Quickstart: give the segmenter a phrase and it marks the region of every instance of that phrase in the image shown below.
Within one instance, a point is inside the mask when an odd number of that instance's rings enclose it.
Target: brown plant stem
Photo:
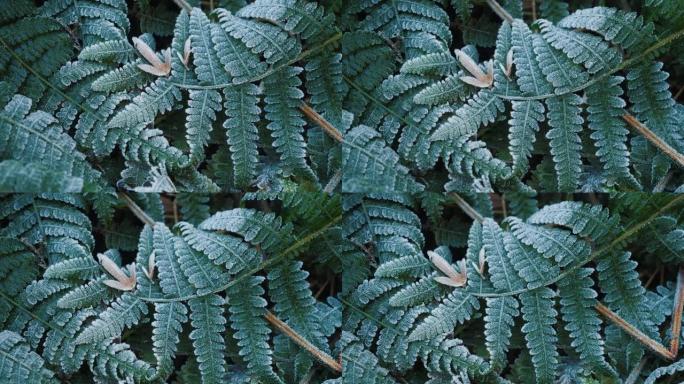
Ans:
[[[294,342],[306,350],[324,364],[334,371],[341,373],[342,371],[342,364],[309,342],[271,312],[267,311],[264,317],[270,323],[277,329],[292,340]]]
[[[339,142],[343,142],[343,137],[341,133],[331,124],[306,103],[302,103],[299,108],[305,115],[308,118],[314,122],[322,128],[325,133],[335,140]]]
[[[480,213],[475,210],[472,206],[459,195],[455,193],[450,194],[450,195],[459,207],[472,219],[478,222],[483,222],[484,218]]]
[[[118,197],[122,199],[126,204],[133,214],[141,221],[145,224],[154,227],[155,222],[146,212],[136,204],[129,195],[124,192],[119,192]]]
[[[681,334],[682,312],[684,308],[684,265],[679,267],[677,279],[677,285],[673,310],[671,332],[670,352],[675,358],[678,352]]]
[[[674,160],[680,167],[684,167],[684,155],[681,154],[675,149],[668,144],[642,123],[636,119],[633,115],[627,113],[622,116],[625,121],[642,135],[662,152]]]
[[[628,334],[645,346],[660,356],[668,360],[673,360],[675,356],[666,348],[623,319],[599,301],[595,306],[596,310],[610,321],[619,327]]]
[[[496,0],[486,0],[487,5],[502,19],[507,22],[511,24],[512,24],[514,19],[513,18],[508,11],[501,6]]]
[[[184,9],[189,13],[191,12],[192,8],[192,6],[185,0],[173,0],[173,1],[176,5],[182,9]]]

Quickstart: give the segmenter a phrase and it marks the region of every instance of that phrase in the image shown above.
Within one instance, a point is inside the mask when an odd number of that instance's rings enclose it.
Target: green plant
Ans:
[[[342,299],[349,310],[344,312],[342,350],[352,365],[372,354],[377,362],[349,372],[350,380],[367,381],[379,376],[388,383],[401,374],[436,383],[449,382],[454,375],[466,374],[478,382],[555,383],[559,376],[572,383],[593,378],[601,382],[619,382],[631,375],[647,375],[653,369],[652,380],[668,371],[675,372],[681,364],[668,368],[657,368],[678,356],[679,342],[672,339],[666,348],[661,340],[665,326],[680,335],[684,277],[681,271],[675,285],[665,280],[651,292],[640,280],[636,260],[649,265],[648,250],[670,248],[676,255],[676,261],[656,252],[658,263],[680,263],[684,243],[681,228],[682,195],[629,194],[601,198],[608,208],[579,201],[554,202],[553,196],[539,198],[549,202],[538,209],[536,198],[515,195],[495,197],[494,202],[504,209],[500,223],[487,195],[475,195],[466,200],[458,196],[429,205],[420,197],[397,194],[364,195],[350,195],[345,198],[346,218],[343,227],[352,240],[373,249],[377,266],[357,288]],[[468,232],[456,233],[457,239],[438,236],[446,222],[473,220]],[[660,221],[674,220],[679,228],[666,235],[650,236]],[[469,216],[453,209],[460,205]],[[644,354],[651,349],[656,359]],[[432,249],[425,258],[423,249]],[[423,216],[432,217],[422,224]],[[436,214],[429,212],[439,205]],[[363,214],[367,221],[358,221]],[[665,321],[672,314],[671,324]]]
[[[76,195],[55,194],[6,196],[2,202],[2,298],[3,318],[2,347],[4,367],[18,383],[42,371],[24,371],[19,355],[29,354],[31,365],[48,365],[63,375],[79,375],[79,369],[84,362],[97,380],[166,381],[181,363],[198,372],[205,384],[248,377],[263,382],[296,382],[305,376],[320,378],[342,369],[330,355],[330,339],[341,322],[341,303],[333,296],[314,296],[300,257],[315,269],[328,268],[338,272],[349,261],[326,255],[345,245],[336,226],[340,219],[339,198],[301,190],[289,184],[269,197],[282,203],[281,214],[231,206],[235,204],[219,197],[198,199],[191,195],[169,199],[158,195],[122,196],[121,212],[117,209],[117,221],[128,215],[126,205],[145,225],[131,223],[128,229],[119,229],[115,222],[93,222],[89,213],[91,207]],[[164,204],[177,206],[183,214],[171,228],[164,223]],[[327,364],[327,368],[310,370],[317,358]],[[210,205],[224,208],[210,216]],[[280,335],[272,335],[270,324],[279,330]],[[141,358],[136,352],[152,357],[152,361]],[[27,351],[27,344],[42,352]],[[105,236],[102,245],[94,236]]]
[[[361,32],[343,38],[343,61],[346,65],[345,80],[353,89],[349,95],[359,99],[349,103],[357,124],[366,125],[364,136],[378,139],[358,141],[360,127],[352,130],[344,173],[348,175],[345,191],[356,192],[383,175],[377,170],[397,168],[418,178],[446,180],[446,191],[518,190],[532,187],[541,191],[661,190],[678,188],[681,183],[681,167],[684,163],[681,129],[677,123],[681,109],[669,92],[668,75],[657,58],[683,35],[680,22],[661,27],[658,17],[645,18],[633,12],[604,7],[580,9],[568,15],[567,7],[558,15],[542,7],[542,18],[529,23],[523,20],[521,2],[508,1],[505,8],[491,4],[504,21],[493,25],[486,15],[474,22],[472,3],[456,1],[451,3],[463,22],[479,26],[488,37],[471,35],[468,29],[463,30],[462,45],[453,45],[446,10],[434,3],[400,7],[399,30],[374,21],[373,16],[386,11],[387,3],[361,10],[351,7],[350,13],[367,12],[360,29],[371,29],[398,43],[392,50]],[[409,192],[428,187],[431,181],[395,186],[387,175],[388,183],[375,183],[374,191]],[[378,151],[376,141],[382,141],[388,148]],[[369,53],[382,59],[366,62]],[[356,161],[362,155],[375,160]]]
[[[0,382],[271,383],[650,383],[682,380],[684,365],[679,359],[684,293],[684,196],[684,109],[681,104],[684,42],[684,9],[678,0],[329,0],[16,0],[0,4]]]
[[[0,72],[3,79],[2,158],[26,161],[21,152],[26,147],[35,148],[30,161],[57,166],[73,176],[85,179],[84,190],[106,191],[114,183],[141,191],[225,191],[252,188],[263,175],[276,174],[316,183],[328,181],[340,167],[336,141],[305,120],[304,115],[336,122],[341,118],[343,86],[339,42],[342,35],[333,22],[335,17],[321,6],[300,1],[264,1],[229,9],[218,8],[209,17],[203,10],[178,2],[185,8],[175,17],[173,30],[160,34],[158,28],[143,22],[143,33],[129,41],[131,27],[126,3],[92,1],[83,6],[71,1],[49,1],[37,8],[27,0],[3,4],[0,37],[3,46]],[[169,48],[157,49],[154,34],[165,36],[172,34]],[[45,121],[34,129],[28,128],[26,119]],[[85,176],[81,168],[107,169],[105,173],[91,172]],[[41,191],[17,184],[11,191]],[[40,115],[28,114],[33,110],[41,110]],[[331,135],[338,132],[328,124]],[[40,56],[49,49],[46,60]]]

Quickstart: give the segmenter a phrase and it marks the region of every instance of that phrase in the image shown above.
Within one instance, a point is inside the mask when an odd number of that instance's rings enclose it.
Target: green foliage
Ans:
[[[244,383],[600,383],[675,381],[683,376],[678,351],[663,352],[673,339],[670,319],[677,319],[682,282],[678,270],[684,255],[683,193],[684,107],[680,106],[684,12],[676,0],[621,1],[423,0],[172,0],[19,0],[0,3],[0,375],[9,382]]]
[[[25,340],[19,334],[9,331],[2,331],[0,334],[0,347],[2,372],[4,379],[8,382],[17,382],[54,383],[59,382],[54,379],[54,373],[44,368],[44,362],[42,358],[30,349]]]
[[[343,259],[326,256],[335,245],[327,238],[339,232],[339,205],[326,193],[297,189],[290,191],[295,194],[318,194],[316,198],[293,202],[291,197],[264,202],[270,212],[238,207],[241,203],[216,195],[210,197],[213,206],[224,208],[194,225],[181,221],[170,227],[162,221],[163,211],[155,214],[154,206],[161,203],[159,195],[148,194],[128,196],[118,202],[114,215],[118,219],[123,216],[136,217],[125,207],[146,212],[144,217],[156,217],[154,225],[133,224],[137,254],[104,248],[91,234],[94,225],[107,232],[117,232],[117,222],[94,221],[88,214],[93,204],[74,194],[8,195],[0,202],[1,219],[0,272],[3,278],[0,299],[3,311],[1,339],[4,368],[12,382],[50,380],[53,371],[71,379],[88,379],[142,382],[165,381],[178,370],[186,355],[194,356],[202,382],[225,382],[243,371],[252,379],[282,384],[300,368],[277,364],[272,357],[285,349],[318,378],[327,378],[331,374],[301,345],[274,341],[284,337],[267,317],[274,316],[296,336],[329,355],[341,322],[341,309],[332,296],[315,297],[311,285],[321,283],[306,271],[309,262],[339,270]],[[320,208],[320,204],[331,207],[322,220],[305,221],[297,220],[300,215]],[[171,204],[190,203],[186,197]],[[8,363],[24,356],[22,363]],[[78,370],[85,362],[90,370]],[[306,268],[298,258],[308,260]]]
[[[649,227],[672,216],[667,212],[681,210],[682,198],[677,195],[657,195],[650,200],[646,194],[630,194],[599,197],[609,208],[580,201],[559,201],[550,194],[542,198],[549,203],[524,219],[509,215],[499,223],[481,202],[468,198],[485,218],[472,223],[467,243],[456,246],[465,257],[457,263],[449,248],[443,246],[433,249],[458,274],[465,273],[467,280],[460,285],[450,286],[443,280],[451,276],[433,254],[428,257],[409,252],[408,244],[417,241],[408,226],[430,239],[437,230],[419,221],[409,220],[410,215],[451,215],[463,222],[464,216],[447,210],[447,198],[437,212],[426,212],[412,205],[410,196],[398,194],[371,195],[350,195],[344,224],[350,233],[364,233],[357,229],[357,210],[365,210],[369,228],[376,234],[362,238],[377,265],[374,274],[359,284],[346,300],[350,310],[345,316],[344,330],[357,338],[357,353],[374,353],[383,369],[399,372],[414,368],[424,378],[463,373],[480,383],[515,379],[511,372],[526,366],[533,368],[533,374],[524,382],[554,383],[566,374],[612,382],[626,378],[645,353],[645,347],[623,332],[614,323],[605,321],[596,308],[599,302],[657,342],[662,342],[664,318],[672,313],[670,292],[659,287],[657,293],[647,290],[636,272],[637,263],[627,250],[647,249],[665,238],[646,235]],[[529,352],[528,362],[510,360],[510,355],[520,350]],[[660,376],[660,362],[642,368]],[[438,364],[433,361],[436,345],[442,345]],[[649,205],[640,211],[631,209],[638,201]],[[667,242],[676,248],[680,240],[673,236]]]
[[[348,56],[366,73],[386,73],[380,88],[376,80],[368,83],[351,71],[346,81],[364,97],[363,109],[358,101],[349,102],[356,124],[367,126],[381,135],[387,147],[397,152],[399,162],[414,176],[426,176],[442,183],[448,191],[507,191],[512,185],[546,191],[674,190],[681,182],[681,169],[673,166],[669,158],[637,132],[628,130],[622,115],[630,113],[681,154],[681,128],[672,126],[678,105],[668,89],[668,75],[654,56],[667,52],[677,52],[679,48],[669,46],[669,39],[679,39],[682,33],[669,29],[659,34],[657,24],[645,16],[608,7],[597,7],[569,12],[567,2],[545,2],[539,9],[543,18],[532,22],[524,20],[513,5],[507,4],[514,19],[512,23],[493,23],[474,11],[472,2],[453,2],[452,7],[461,20],[464,39],[445,47],[437,43],[444,38],[431,21],[409,17],[396,23],[396,27],[410,24],[406,31],[390,33],[380,24],[402,16],[402,5],[426,18],[438,15],[434,4],[400,2],[394,14],[382,4],[363,8],[369,15],[358,25],[379,31],[383,37],[396,40],[396,54],[401,56],[399,72],[378,63],[378,71],[372,71],[360,57]],[[469,37],[471,24],[486,30],[490,37]],[[554,184],[547,179],[548,162],[553,163]],[[385,18],[372,25],[371,18],[386,9]],[[489,47],[495,47],[492,57],[481,58]],[[353,168],[348,172],[360,179],[361,169]],[[467,79],[474,76],[486,79],[477,84]],[[373,179],[373,170],[366,170],[369,179]],[[674,183],[667,175],[676,174]],[[439,159],[447,164],[445,171]],[[363,192],[357,188],[349,192]],[[456,47],[460,52],[450,53]]]

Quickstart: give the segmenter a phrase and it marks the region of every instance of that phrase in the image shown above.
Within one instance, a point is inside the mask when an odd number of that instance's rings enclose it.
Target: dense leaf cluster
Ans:
[[[684,360],[679,360],[684,288],[684,109],[680,101],[684,55],[684,9],[678,0],[619,1],[511,0],[133,0],[19,0],[0,3],[0,382],[273,383],[632,383],[676,382],[684,377]]]

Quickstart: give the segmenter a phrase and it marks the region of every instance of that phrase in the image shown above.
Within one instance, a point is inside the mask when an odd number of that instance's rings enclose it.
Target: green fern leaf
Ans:
[[[541,19],[539,23],[543,37],[548,43],[557,49],[562,50],[574,63],[583,65],[587,70],[591,74],[609,70],[615,67],[622,59],[621,54],[615,49],[609,46],[604,40],[599,37],[574,31],[561,29],[555,26],[549,22]]]
[[[212,126],[216,119],[216,112],[220,110],[221,104],[221,98],[220,93],[214,90],[200,90],[202,91],[191,90],[187,108],[186,109],[186,137],[190,150],[190,154],[191,160],[198,161],[202,160],[204,152],[206,146],[209,139],[209,135],[212,130]]]
[[[76,344],[95,343],[103,341],[107,339],[120,336],[125,328],[131,327],[139,322],[148,312],[147,305],[137,297],[130,293],[125,293],[118,298],[104,311],[100,313],[99,317],[79,334],[76,340]]]
[[[219,282],[227,281],[229,277],[225,270],[217,265],[210,262],[209,258],[204,254],[193,249],[181,238],[176,237],[174,245],[178,264],[187,280],[198,294],[205,294],[213,292],[218,288]],[[162,269],[160,266],[160,279]]]
[[[154,226],[154,250],[156,258],[156,265],[159,271],[159,284],[164,294],[173,297],[183,297],[192,294],[193,290],[188,280],[184,275],[177,255],[176,240],[174,236],[168,228],[162,223],[156,223]]]
[[[561,313],[566,324],[565,328],[573,340],[571,344],[580,355],[580,359],[591,369],[614,377],[618,374],[613,371],[605,360],[603,354],[603,347],[600,332],[601,321],[595,309],[597,293],[592,287],[594,281],[589,277],[594,271],[590,268],[582,268],[572,272],[558,282],[560,295]]]
[[[548,117],[551,128],[546,135],[549,140],[550,150],[554,163],[557,176],[558,190],[567,192],[574,191],[579,183],[579,177],[582,171],[581,151],[582,147],[579,133],[582,129],[583,119],[581,115],[581,99],[575,93],[547,99]]]
[[[212,35],[217,33],[212,33],[212,28],[218,28],[218,26],[211,24],[207,16],[198,8],[194,8],[190,15],[189,30],[195,67],[195,72],[200,82],[207,84],[222,84],[228,81],[226,74],[223,70],[213,46]]]
[[[263,83],[266,118],[270,121],[267,126],[273,137],[273,146],[280,155],[283,167],[287,173],[293,173],[309,179],[315,179],[314,173],[306,162],[306,145],[302,135],[305,123],[298,108],[304,95],[299,88],[301,81],[297,76],[303,69],[299,67],[287,67],[276,72],[265,79]]]
[[[525,282],[528,288],[536,288],[541,286],[545,283],[549,276],[555,276],[560,273],[559,267],[543,256],[532,247],[523,243],[515,236],[508,232],[504,234],[504,245],[509,255],[514,268]]]
[[[152,122],[157,114],[171,110],[175,103],[181,100],[181,94],[177,87],[165,78],[160,78],[149,86],[140,94],[133,99],[132,103],[128,105],[114,116],[109,123],[109,127],[129,127]]]
[[[173,362],[177,349],[180,338],[179,337],[182,330],[182,325],[187,322],[187,310],[184,304],[179,302],[171,302],[169,303],[155,303],[154,321],[152,323],[153,333],[152,337],[153,349],[154,354],[157,361],[157,376],[164,378],[168,376],[174,369]]]
[[[366,126],[361,125],[352,129],[345,137],[343,145],[343,173],[343,191],[351,193],[373,191],[414,192],[420,191],[423,187],[410,177],[408,169],[399,163],[399,156],[390,148],[386,146],[379,133]]]
[[[258,106],[258,87],[252,84],[246,84],[224,89],[226,114],[228,118],[224,121],[223,126],[226,131],[231,158],[233,162],[233,172],[236,186],[249,186],[255,177],[258,161],[258,152],[257,143],[259,138],[256,124],[259,120],[260,110]]]
[[[558,341],[554,327],[556,320],[557,313],[554,307],[554,293],[548,288],[539,288],[539,289],[523,293],[520,296],[522,307],[523,318],[526,322],[522,328],[532,360],[535,370],[535,374],[537,383],[549,384],[554,383],[559,362],[559,357],[556,345]]]
[[[273,25],[255,21],[240,18],[232,15],[227,11],[223,9],[218,9],[217,12],[221,25],[231,36],[243,42],[253,53],[262,55],[268,64],[279,66],[289,62],[297,56],[301,51],[301,46],[296,39],[288,38],[288,33]]]
[[[0,368],[0,374],[2,374],[3,380],[7,380],[7,383],[20,383],[24,382],[39,383],[58,383],[59,381],[54,377],[54,373],[49,370],[45,367],[45,363],[41,357],[30,349],[25,340],[18,334],[4,329],[0,334]]]
[[[539,130],[539,125],[544,119],[544,107],[541,102],[534,100],[526,101],[513,101],[511,115],[509,122],[510,127],[508,136],[509,144],[509,151],[513,160],[513,172],[516,174],[523,174],[527,172],[529,165],[529,161],[535,140],[535,135]]]
[[[621,118],[626,103],[621,98],[622,91],[620,84],[623,78],[615,76],[611,76],[587,88],[586,93],[589,114],[587,118],[590,128],[594,131],[591,136],[598,150],[597,154],[602,163],[607,177],[613,181],[635,189],[641,189],[641,185],[631,174],[629,168],[629,155],[626,144],[628,132],[624,122]]]
[[[512,231],[517,239],[523,243],[532,247],[546,258],[553,259],[562,267],[566,266],[577,260],[582,260],[589,256],[591,250],[587,243],[568,232],[560,229],[533,226],[522,222],[519,218],[509,217],[508,222],[511,226]]]
[[[490,364],[493,370],[498,371],[505,367],[507,360],[506,355],[512,334],[511,329],[514,323],[514,318],[519,315],[518,306],[518,301],[513,297],[504,297],[487,299],[485,322],[485,343],[490,356]]]
[[[262,298],[264,290],[260,285],[265,278],[253,275],[242,284],[237,284],[229,288],[227,292],[228,301],[231,303],[230,312],[231,327],[235,330],[235,337],[240,348],[240,354],[246,361],[249,372],[264,383],[283,383],[272,369],[272,351],[268,344],[270,331],[263,317],[266,312],[267,301]]]
[[[513,60],[515,64],[518,85],[523,94],[533,96],[551,93],[551,87],[540,68],[539,64],[535,58],[533,34],[527,26],[522,20],[514,20],[511,35],[511,42],[513,53]]]
[[[78,193],[82,191],[83,187],[83,179],[79,177],[75,177],[64,171],[57,170],[39,162],[22,162],[14,160],[4,160],[0,162],[0,191],[33,193],[40,192],[57,192]]]
[[[490,219],[486,219],[483,223],[482,237],[483,245],[491,276],[492,283],[497,290],[502,291],[513,291],[522,288],[522,281],[515,271],[512,265],[504,245],[503,232],[497,223]]]
[[[203,384],[217,383],[221,383],[225,382],[226,366],[226,362],[224,357],[225,345],[224,337],[226,320],[223,315],[225,302],[221,296],[215,295],[208,295],[189,300],[191,324],[193,329],[190,333],[190,338],[192,341],[196,358],[199,364],[199,368]]]
[[[476,298],[462,290],[456,289],[443,300],[435,309],[431,311],[430,315],[415,328],[409,336],[409,341],[422,340],[429,340],[441,335],[452,332],[457,325],[461,324],[470,319],[474,311],[478,310],[480,306]]]

